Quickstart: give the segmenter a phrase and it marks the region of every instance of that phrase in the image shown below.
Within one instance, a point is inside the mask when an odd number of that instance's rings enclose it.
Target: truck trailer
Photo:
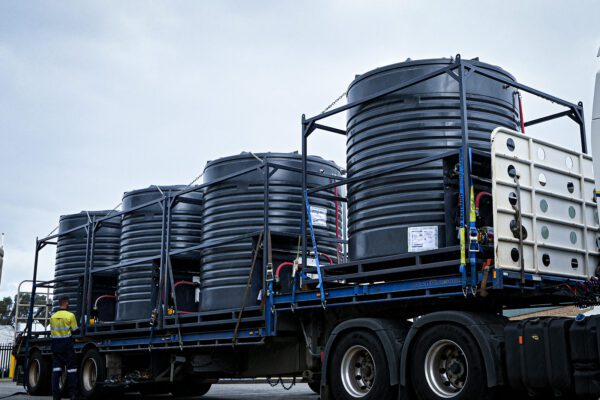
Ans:
[[[17,379],[32,396],[49,393],[51,356],[49,330],[33,331],[35,291],[48,288],[64,293],[66,282],[81,328],[75,337],[80,393],[86,399],[127,391],[201,397],[219,380],[264,377],[276,381],[302,379],[324,400],[384,399],[491,399],[497,396],[552,398],[598,398],[600,394],[600,317],[585,315],[584,310],[599,303],[600,233],[592,157],[588,153],[582,103],[572,103],[520,83],[502,68],[458,55],[450,59],[409,60],[358,75],[347,90],[348,103],[301,120],[301,154],[285,157],[276,153],[246,154],[208,163],[202,185],[156,188],[154,197],[141,197],[119,211],[86,214],[85,222],[65,226],[54,235],[36,240],[31,309],[27,328],[16,343]],[[347,171],[308,154],[309,138],[317,132],[344,135],[347,140]],[[560,118],[572,119],[574,151],[527,134],[526,129]],[[76,264],[79,272],[44,282],[37,279],[39,251],[58,244],[57,268]],[[569,306],[582,307],[578,317],[538,317],[515,321],[505,317],[506,310]],[[525,121],[521,97],[526,92],[563,108],[557,113]],[[132,227],[133,221],[151,225],[159,232],[151,239]],[[106,246],[112,238],[121,251],[116,261],[106,261]],[[327,118],[346,112],[346,128],[325,125]],[[198,237],[186,218],[200,206]],[[79,258],[64,262],[76,251]]]

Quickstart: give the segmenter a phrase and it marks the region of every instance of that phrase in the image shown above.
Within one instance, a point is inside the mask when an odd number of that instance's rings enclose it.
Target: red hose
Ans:
[[[328,255],[323,253],[319,253],[319,255],[324,257],[328,260],[330,265],[333,265],[334,263],[332,258]]]
[[[275,274],[277,278],[279,278],[281,269],[286,266],[292,266],[295,264],[291,262],[283,262],[277,267],[276,272]]]
[[[486,269],[485,268],[491,265],[493,261],[494,260],[490,258],[485,261],[484,262],[482,265],[482,271]]]
[[[103,299],[108,298],[116,299],[116,296],[107,294],[106,295],[102,295],[97,298],[94,303],[94,308],[97,308],[97,305],[99,301]]]
[[[283,268],[284,267],[288,266],[292,266],[295,264],[292,262],[282,262],[277,268],[275,274],[275,275],[278,279],[280,277],[280,273]],[[329,255],[323,253],[319,253],[321,257],[322,256],[325,257],[329,262],[330,265],[334,265],[333,260]]]
[[[180,285],[190,285],[194,286],[198,285],[194,282],[187,281],[183,280],[176,282],[174,285],[175,288]]]
[[[521,127],[521,131],[524,135],[525,133],[525,123],[524,119],[523,112],[522,98],[520,92],[517,92],[518,97],[519,109],[520,123]]]
[[[475,200],[475,204],[476,214],[479,215],[479,205],[480,201],[483,196],[488,196],[492,197],[492,194],[488,192],[479,192],[476,197]]]

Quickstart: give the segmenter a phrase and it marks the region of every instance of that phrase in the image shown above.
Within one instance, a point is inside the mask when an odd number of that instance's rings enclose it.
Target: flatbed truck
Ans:
[[[528,122],[528,126],[567,116],[578,124],[582,151],[573,151],[501,127],[491,133],[491,156],[468,148],[467,112],[462,113],[463,147],[437,157],[457,166],[456,180],[465,183],[459,200],[469,210],[469,176],[475,174],[466,165],[490,165],[481,174],[491,184],[494,207],[493,259],[476,258],[466,236],[463,245],[321,266],[310,214],[311,199],[325,190],[348,184],[347,177],[322,187],[308,189],[303,168],[304,214],[299,233],[270,232],[267,195],[263,230],[249,233],[255,244],[253,268],[260,268],[262,278],[261,305],[215,311],[180,313],[170,299],[169,285],[159,285],[162,301],[153,319],[103,323],[86,314],[75,344],[79,365],[79,388],[83,398],[97,398],[107,393],[137,390],[143,393],[169,392],[176,396],[202,396],[218,379],[266,377],[276,378],[301,377],[323,400],[382,399],[490,399],[503,394],[518,397],[597,398],[600,394],[600,317],[580,315],[576,318],[532,318],[513,322],[503,315],[509,309],[574,305],[587,308],[598,303],[600,288],[598,277],[598,225],[591,157],[587,153],[583,107],[509,80],[505,83],[516,90],[529,93],[563,106],[566,111]],[[553,199],[566,200],[563,194],[542,189],[532,179],[541,170],[559,186],[574,181],[581,190],[569,199],[578,204],[585,217],[578,226],[583,231],[585,247],[570,245],[544,247],[543,241],[525,237],[523,228],[540,216],[523,204],[533,195],[543,193]],[[31,395],[46,394],[49,388],[51,354],[49,332],[31,330],[35,317],[30,311],[28,327],[16,343],[17,379]],[[270,257],[279,240],[301,241],[289,288],[283,290]],[[344,134],[344,130],[324,125],[322,120],[361,104],[350,103],[310,118],[302,117],[302,156],[306,160],[309,136],[318,130]],[[462,81],[479,72],[470,62],[457,56],[451,68],[443,71]],[[567,171],[535,158],[535,147],[555,156],[576,161],[577,168]],[[56,235],[37,240],[32,300],[36,289],[51,287],[56,281],[37,281],[38,253],[57,239]],[[166,247],[152,259],[159,265],[159,278],[169,279],[169,258],[182,250],[173,251]],[[429,74],[381,91],[378,96],[396,93],[436,75]],[[89,277],[97,272],[90,265],[82,279],[81,300],[85,310]],[[379,172],[379,177],[432,160],[411,161]],[[92,243],[94,229],[105,221],[100,217],[77,229],[87,229]],[[525,257],[527,246],[549,252],[542,257]],[[187,190],[158,199],[167,211],[169,203]],[[516,232],[501,225],[509,217],[519,224]],[[266,171],[282,167],[266,160],[261,167]],[[580,254],[584,262],[574,264],[569,252]],[[551,218],[560,227],[573,225],[555,216]],[[224,243],[214,243],[189,247],[192,251]],[[169,225],[169,213],[165,211],[165,233]],[[460,100],[465,108],[465,91]],[[523,256],[514,256],[516,248]]]

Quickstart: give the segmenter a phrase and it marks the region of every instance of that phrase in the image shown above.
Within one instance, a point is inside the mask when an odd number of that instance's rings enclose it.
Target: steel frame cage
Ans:
[[[31,294],[34,300],[37,288],[52,288],[56,282],[73,280],[73,277],[38,282],[37,278],[39,262],[39,252],[49,245],[57,245],[57,237],[84,229],[86,233],[86,252],[83,273],[76,275],[84,280],[80,301],[80,324],[83,336],[87,331],[93,298],[91,300],[94,274],[101,272],[151,261],[159,260],[158,292],[156,296],[157,327],[165,329],[166,304],[170,298],[174,301],[175,310],[177,310],[176,298],[174,291],[171,260],[171,256],[212,247],[219,247],[238,240],[256,237],[262,233],[262,258],[263,266],[262,277],[263,293],[266,299],[263,315],[265,319],[266,336],[275,334],[272,281],[273,266],[268,264],[271,243],[269,221],[270,210],[269,187],[270,176],[279,169],[298,173],[303,176],[312,175],[321,177],[325,175],[314,172],[305,173],[303,169],[270,161],[267,154],[259,165],[247,168],[215,180],[181,190],[164,192],[157,188],[161,193],[161,197],[134,207],[126,211],[112,211],[101,217],[89,217],[88,223],[40,239],[36,237],[35,253]],[[200,191],[209,186],[227,181],[258,170],[263,172],[264,197],[262,229],[226,239],[212,240],[196,245],[176,250],[170,250],[171,209],[178,203],[187,201],[182,196],[188,193]],[[102,226],[111,226],[110,220],[130,212],[148,207],[158,203],[162,210],[161,236],[162,235],[160,252],[154,256],[138,258],[103,267],[94,268],[95,233]],[[34,301],[30,300],[26,327],[25,354],[28,354],[32,332]],[[297,236],[303,230],[299,226],[299,232],[277,232],[278,235]],[[179,328],[178,313],[174,312],[176,323],[168,325],[168,328]],[[339,177],[326,175],[328,178],[339,179]]]
[[[533,95],[567,108],[567,110],[532,120],[524,123],[525,127],[535,125],[567,116],[579,125],[579,129],[582,153],[587,153],[587,142],[583,107],[583,103],[574,104],[549,94],[505,78],[493,75],[481,69],[470,60],[463,60],[460,54],[456,54],[454,61],[450,61],[449,65],[402,83],[387,88],[361,99],[308,118],[303,114],[301,118],[301,133],[303,172],[302,181],[303,198],[302,243],[302,259],[303,265],[307,265],[307,253],[306,230],[309,208],[309,196],[326,189],[393,173],[439,159],[459,155],[459,164],[461,172],[459,180],[463,188],[459,206],[465,210],[469,210],[470,206],[471,174],[469,162],[464,161],[472,154],[486,155],[482,151],[472,150],[469,144],[469,136],[467,106],[468,79],[475,74],[503,84],[507,88],[513,88]],[[458,82],[459,88],[461,127],[461,148],[413,161],[400,164],[394,167],[364,174],[360,176],[341,179],[334,183],[308,189],[307,184],[307,165],[308,139],[313,132],[320,130],[346,136],[346,130],[325,125],[318,122],[332,116],[391,94],[396,93],[444,74],[448,75]],[[469,282],[476,285],[478,279],[475,263],[471,259],[470,272],[466,265],[461,265],[461,274],[465,288]],[[326,301],[321,280],[323,269],[317,264],[324,306]],[[468,230],[469,224],[469,212],[464,212],[464,228]]]

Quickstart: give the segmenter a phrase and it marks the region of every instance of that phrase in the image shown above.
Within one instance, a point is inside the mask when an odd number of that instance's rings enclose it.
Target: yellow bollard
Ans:
[[[14,379],[14,375],[16,363],[16,358],[12,355],[10,356],[9,373],[9,377],[10,379]]]

